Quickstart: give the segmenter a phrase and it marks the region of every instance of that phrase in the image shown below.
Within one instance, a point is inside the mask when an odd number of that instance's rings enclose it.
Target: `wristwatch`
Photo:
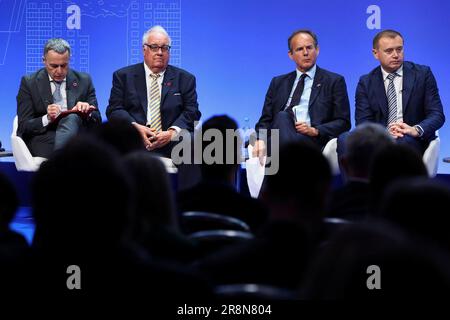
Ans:
[[[421,126],[417,125],[415,125],[414,128],[418,133],[420,138],[421,137],[422,137],[424,133],[424,131]]]

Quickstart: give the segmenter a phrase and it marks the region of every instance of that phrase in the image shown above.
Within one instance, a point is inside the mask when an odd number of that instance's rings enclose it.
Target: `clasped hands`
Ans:
[[[133,124],[140,134],[143,140],[145,148],[148,150],[153,150],[162,147],[166,145],[174,138],[176,134],[176,130],[170,128],[166,131],[161,131],[157,132],[154,128],[149,128],[134,122]]]
[[[388,131],[394,139],[400,138],[404,136],[404,135],[408,135],[413,137],[417,137],[420,135],[419,134],[415,128],[403,122],[397,122],[390,124],[388,127]]]
[[[47,115],[50,122],[54,121],[59,115],[61,112],[61,106],[57,104],[49,104],[47,108]],[[85,102],[77,102],[77,104],[70,110],[75,110],[85,114],[89,114],[91,112],[96,109],[96,107]]]

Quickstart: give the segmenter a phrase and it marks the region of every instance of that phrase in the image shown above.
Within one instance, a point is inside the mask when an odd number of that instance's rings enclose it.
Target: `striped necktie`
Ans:
[[[393,123],[397,121],[397,96],[394,84],[394,80],[397,75],[397,73],[392,73],[387,76],[387,78],[389,81],[387,92],[388,104],[388,126]]]
[[[148,108],[148,121],[147,126],[154,129],[158,132],[162,130],[160,108],[161,98],[160,89],[158,83],[158,79],[160,76],[160,74],[149,74],[152,79],[150,87],[150,98]]]

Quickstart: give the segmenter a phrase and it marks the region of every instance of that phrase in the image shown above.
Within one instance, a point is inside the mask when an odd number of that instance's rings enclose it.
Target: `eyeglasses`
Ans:
[[[151,51],[156,53],[157,52],[158,52],[160,48],[163,53],[171,51],[170,50],[171,46],[167,45],[157,46],[159,45],[153,44],[145,44],[147,43],[143,44],[148,47]]]

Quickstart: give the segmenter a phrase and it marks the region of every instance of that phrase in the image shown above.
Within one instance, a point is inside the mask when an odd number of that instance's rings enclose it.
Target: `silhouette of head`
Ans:
[[[135,208],[134,226],[133,231],[137,237],[145,237],[145,235],[151,228],[165,227],[176,228],[177,225],[176,220],[174,204],[174,199],[171,182],[165,167],[161,160],[156,156],[144,151],[139,151],[125,155],[124,162],[134,186]]]
[[[347,175],[346,176],[367,179],[369,178],[370,167],[374,156],[379,149],[385,146],[393,143],[393,139],[384,127],[379,124],[373,123],[363,123],[349,133],[345,141],[345,150],[342,156],[339,160]]]
[[[395,181],[406,178],[415,177],[427,177],[427,172],[421,156],[413,149],[406,145],[394,144],[392,145],[386,146],[379,150],[374,157],[369,177],[371,192],[371,202],[372,212],[376,213],[378,209],[377,209],[385,190]]]
[[[266,176],[262,187],[261,196],[262,200],[268,203],[269,207],[274,205],[290,206],[298,217],[315,220],[322,217],[323,212],[332,177],[330,167],[328,162],[319,150],[313,145],[302,143],[289,143],[280,149],[279,166],[279,171],[274,175],[270,175]],[[279,211],[275,215],[281,215],[284,213]]]
[[[130,201],[130,185],[124,168],[119,160],[119,156],[113,149],[97,140],[93,137],[80,135],[76,137],[44,163],[36,174],[32,183],[32,203],[36,224],[35,245],[48,247],[62,245],[77,249],[95,248],[99,245],[113,244],[120,240],[128,223],[128,217]]]
[[[239,133],[235,131],[238,129],[236,121],[226,115],[219,115],[217,116],[213,116],[203,123],[202,128],[203,137],[210,135],[215,138],[211,138],[211,142],[203,141],[202,146],[203,155],[211,155],[213,159],[218,161],[213,163],[206,163],[204,157],[203,159],[201,167],[202,174],[204,179],[213,180],[221,180],[225,181],[230,179],[230,176],[233,176],[239,164],[240,144]]]
[[[127,121],[117,120],[110,120],[110,121],[103,123],[92,131],[95,135],[102,141],[116,148],[119,153],[123,155],[134,151],[141,150],[145,149],[143,144],[142,139],[137,131],[132,124]]]

